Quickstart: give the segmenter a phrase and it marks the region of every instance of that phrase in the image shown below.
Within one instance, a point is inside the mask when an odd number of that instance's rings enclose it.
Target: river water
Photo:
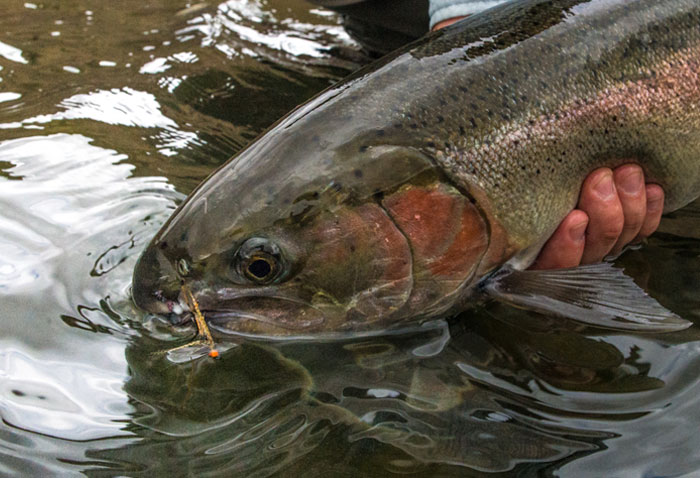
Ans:
[[[290,109],[367,61],[333,15],[298,0],[232,0],[218,4],[164,0],[115,2],[55,0],[33,3],[5,0],[0,17],[0,476],[463,476],[697,476],[700,472],[700,335],[696,327],[679,333],[658,335],[611,332],[493,304],[404,334],[330,342],[239,342],[226,345],[219,360],[168,351],[193,339],[192,329],[170,330],[146,318],[131,305],[129,287],[135,259],[162,223],[199,181]],[[700,207],[692,205],[664,220],[661,229],[642,250],[627,253],[617,262],[662,303],[688,320],[699,321]]]

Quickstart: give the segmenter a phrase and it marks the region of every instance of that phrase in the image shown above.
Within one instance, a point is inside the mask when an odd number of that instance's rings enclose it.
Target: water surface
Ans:
[[[617,333],[495,305],[398,335],[331,342],[270,343],[243,341],[224,346],[220,361],[166,352],[192,339],[192,328],[172,330],[136,311],[129,298],[130,276],[138,254],[187,193],[207,175],[287,111],[367,61],[333,15],[298,0],[233,0],[219,4],[166,1],[80,2],[51,0],[41,3],[5,2],[0,20],[0,411],[0,475],[9,476],[333,476],[693,476],[700,473],[699,330],[661,335]],[[646,247],[626,254],[618,261],[661,302],[691,322],[700,318],[697,272],[700,268],[700,209],[694,204],[668,218]]]

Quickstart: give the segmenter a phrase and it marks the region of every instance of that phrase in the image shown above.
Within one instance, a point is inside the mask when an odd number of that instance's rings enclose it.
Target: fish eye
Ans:
[[[247,277],[255,281],[267,281],[272,275],[275,269],[275,263],[269,257],[255,256],[249,261],[245,268],[245,272]]]
[[[271,241],[265,238],[250,238],[241,245],[236,253],[236,266],[239,276],[257,284],[268,284],[274,280],[279,276],[282,269],[282,257],[278,247]]]

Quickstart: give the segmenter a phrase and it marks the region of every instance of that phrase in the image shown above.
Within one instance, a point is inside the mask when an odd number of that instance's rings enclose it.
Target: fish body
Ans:
[[[682,207],[700,192],[700,1],[615,0],[567,1],[520,0],[475,15],[374,63],[296,109],[202,183],[167,222],[138,261],[132,290],[137,305],[157,313],[171,312],[183,284],[192,291],[214,331],[260,335],[293,336],[380,330],[461,310],[480,294],[598,324],[608,319],[663,330],[688,326],[607,266],[541,275],[520,271],[528,266],[565,215],[574,207],[584,178],[598,167],[634,162],[642,166],[648,179],[664,187],[667,211]],[[529,284],[526,295],[518,291],[523,281]]]

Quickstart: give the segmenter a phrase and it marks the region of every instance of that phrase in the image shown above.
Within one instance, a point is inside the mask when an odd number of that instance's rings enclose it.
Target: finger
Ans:
[[[585,244],[585,238],[586,228],[589,222],[587,214],[580,210],[573,210],[560,224],[557,229],[547,242],[543,248],[531,269],[551,269],[575,267],[580,264]]]
[[[587,264],[601,261],[612,249],[616,243],[622,231],[624,223],[624,216],[621,204],[616,190],[612,171],[606,167],[592,172],[585,180],[583,185],[578,208],[584,211],[589,216],[589,222],[586,235],[586,242],[581,263]]]
[[[653,184],[646,184],[646,216],[637,236],[638,240],[644,239],[653,233],[658,228],[663,211],[664,203],[664,191],[659,185]]]
[[[625,246],[637,237],[645,220],[646,214],[646,188],[644,182],[644,173],[640,166],[633,164],[626,164],[615,169],[613,173],[615,185],[622,208],[624,217],[624,223],[622,231],[613,249],[613,253],[617,253],[622,250]]]

